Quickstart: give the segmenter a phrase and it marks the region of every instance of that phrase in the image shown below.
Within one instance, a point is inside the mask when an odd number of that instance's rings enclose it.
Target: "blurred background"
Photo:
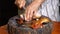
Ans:
[[[0,0],[0,26],[7,24],[8,20],[9,20],[9,18],[13,17],[14,16],[18,14],[18,9],[17,9],[17,6],[14,3],[15,0]],[[60,0],[59,1],[60,1]],[[59,10],[60,11],[60,10]],[[60,13],[60,12],[59,13]]]

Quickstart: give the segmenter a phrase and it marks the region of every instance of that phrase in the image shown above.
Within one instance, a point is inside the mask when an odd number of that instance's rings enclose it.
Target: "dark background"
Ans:
[[[14,3],[15,0],[0,0],[0,26],[3,25],[7,24],[7,23],[9,19],[10,18],[18,14],[17,12],[17,10],[18,12],[17,7]]]
[[[18,14],[17,11],[17,7],[14,3],[15,0],[0,0],[0,10],[1,8],[0,13],[0,26],[3,25],[7,24],[7,23],[9,19],[10,18]]]

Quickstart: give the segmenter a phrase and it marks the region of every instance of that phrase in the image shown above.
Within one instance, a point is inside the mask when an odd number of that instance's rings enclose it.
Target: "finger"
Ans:
[[[21,1],[20,4],[20,8],[24,7],[26,2],[25,1]]]
[[[29,15],[30,21],[32,19],[33,15],[33,11],[30,11]]]
[[[30,12],[32,11],[28,10],[27,11],[26,16],[28,17],[26,17],[29,22],[30,19]]]
[[[16,0],[15,3],[20,9],[20,0]]]
[[[36,15],[37,11],[34,11],[34,15]]]
[[[40,16],[41,15],[37,13],[38,9],[37,8],[34,12],[33,18],[36,18]]]
[[[25,21],[26,19],[27,15],[26,17],[27,11],[25,11],[25,16],[24,14],[25,17]]]
[[[22,1],[21,0],[20,7],[20,8],[23,7],[24,2]]]
[[[25,20],[28,20],[29,15],[28,14],[28,9],[26,9],[25,14]]]
[[[17,6],[18,4],[18,0],[16,0],[15,3]]]
[[[26,3],[26,1],[23,1],[22,5],[23,3],[22,7],[24,7]]]
[[[16,0],[15,3],[19,8],[20,8],[24,7],[26,2],[23,0]]]
[[[35,16],[38,10],[37,8],[34,12],[34,14]]]
[[[31,18],[35,18],[36,12],[37,14],[37,11],[33,11],[33,17]]]
[[[24,19],[26,19],[26,11],[24,14]]]

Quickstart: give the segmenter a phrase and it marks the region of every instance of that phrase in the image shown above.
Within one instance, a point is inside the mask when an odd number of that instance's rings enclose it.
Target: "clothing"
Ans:
[[[60,20],[59,17],[59,7],[58,9],[59,0],[45,0],[44,4],[43,2],[37,13],[41,15],[47,16],[48,17],[52,20],[55,21],[59,21]],[[27,3],[26,5],[29,5],[32,1],[33,0],[26,0],[26,4]]]
[[[42,15],[48,16],[50,18],[54,21],[58,21],[59,20],[58,16],[59,18],[59,13],[58,9],[59,11],[58,6],[58,0],[48,0],[46,1],[42,4],[41,10],[40,8],[39,12],[40,11]]]

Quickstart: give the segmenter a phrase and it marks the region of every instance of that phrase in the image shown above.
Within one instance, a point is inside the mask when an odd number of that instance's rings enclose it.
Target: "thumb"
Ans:
[[[33,16],[33,18],[36,18],[37,10],[35,10]]]
[[[37,9],[34,13],[34,14],[33,18],[37,18],[41,17],[41,15],[38,11]]]

